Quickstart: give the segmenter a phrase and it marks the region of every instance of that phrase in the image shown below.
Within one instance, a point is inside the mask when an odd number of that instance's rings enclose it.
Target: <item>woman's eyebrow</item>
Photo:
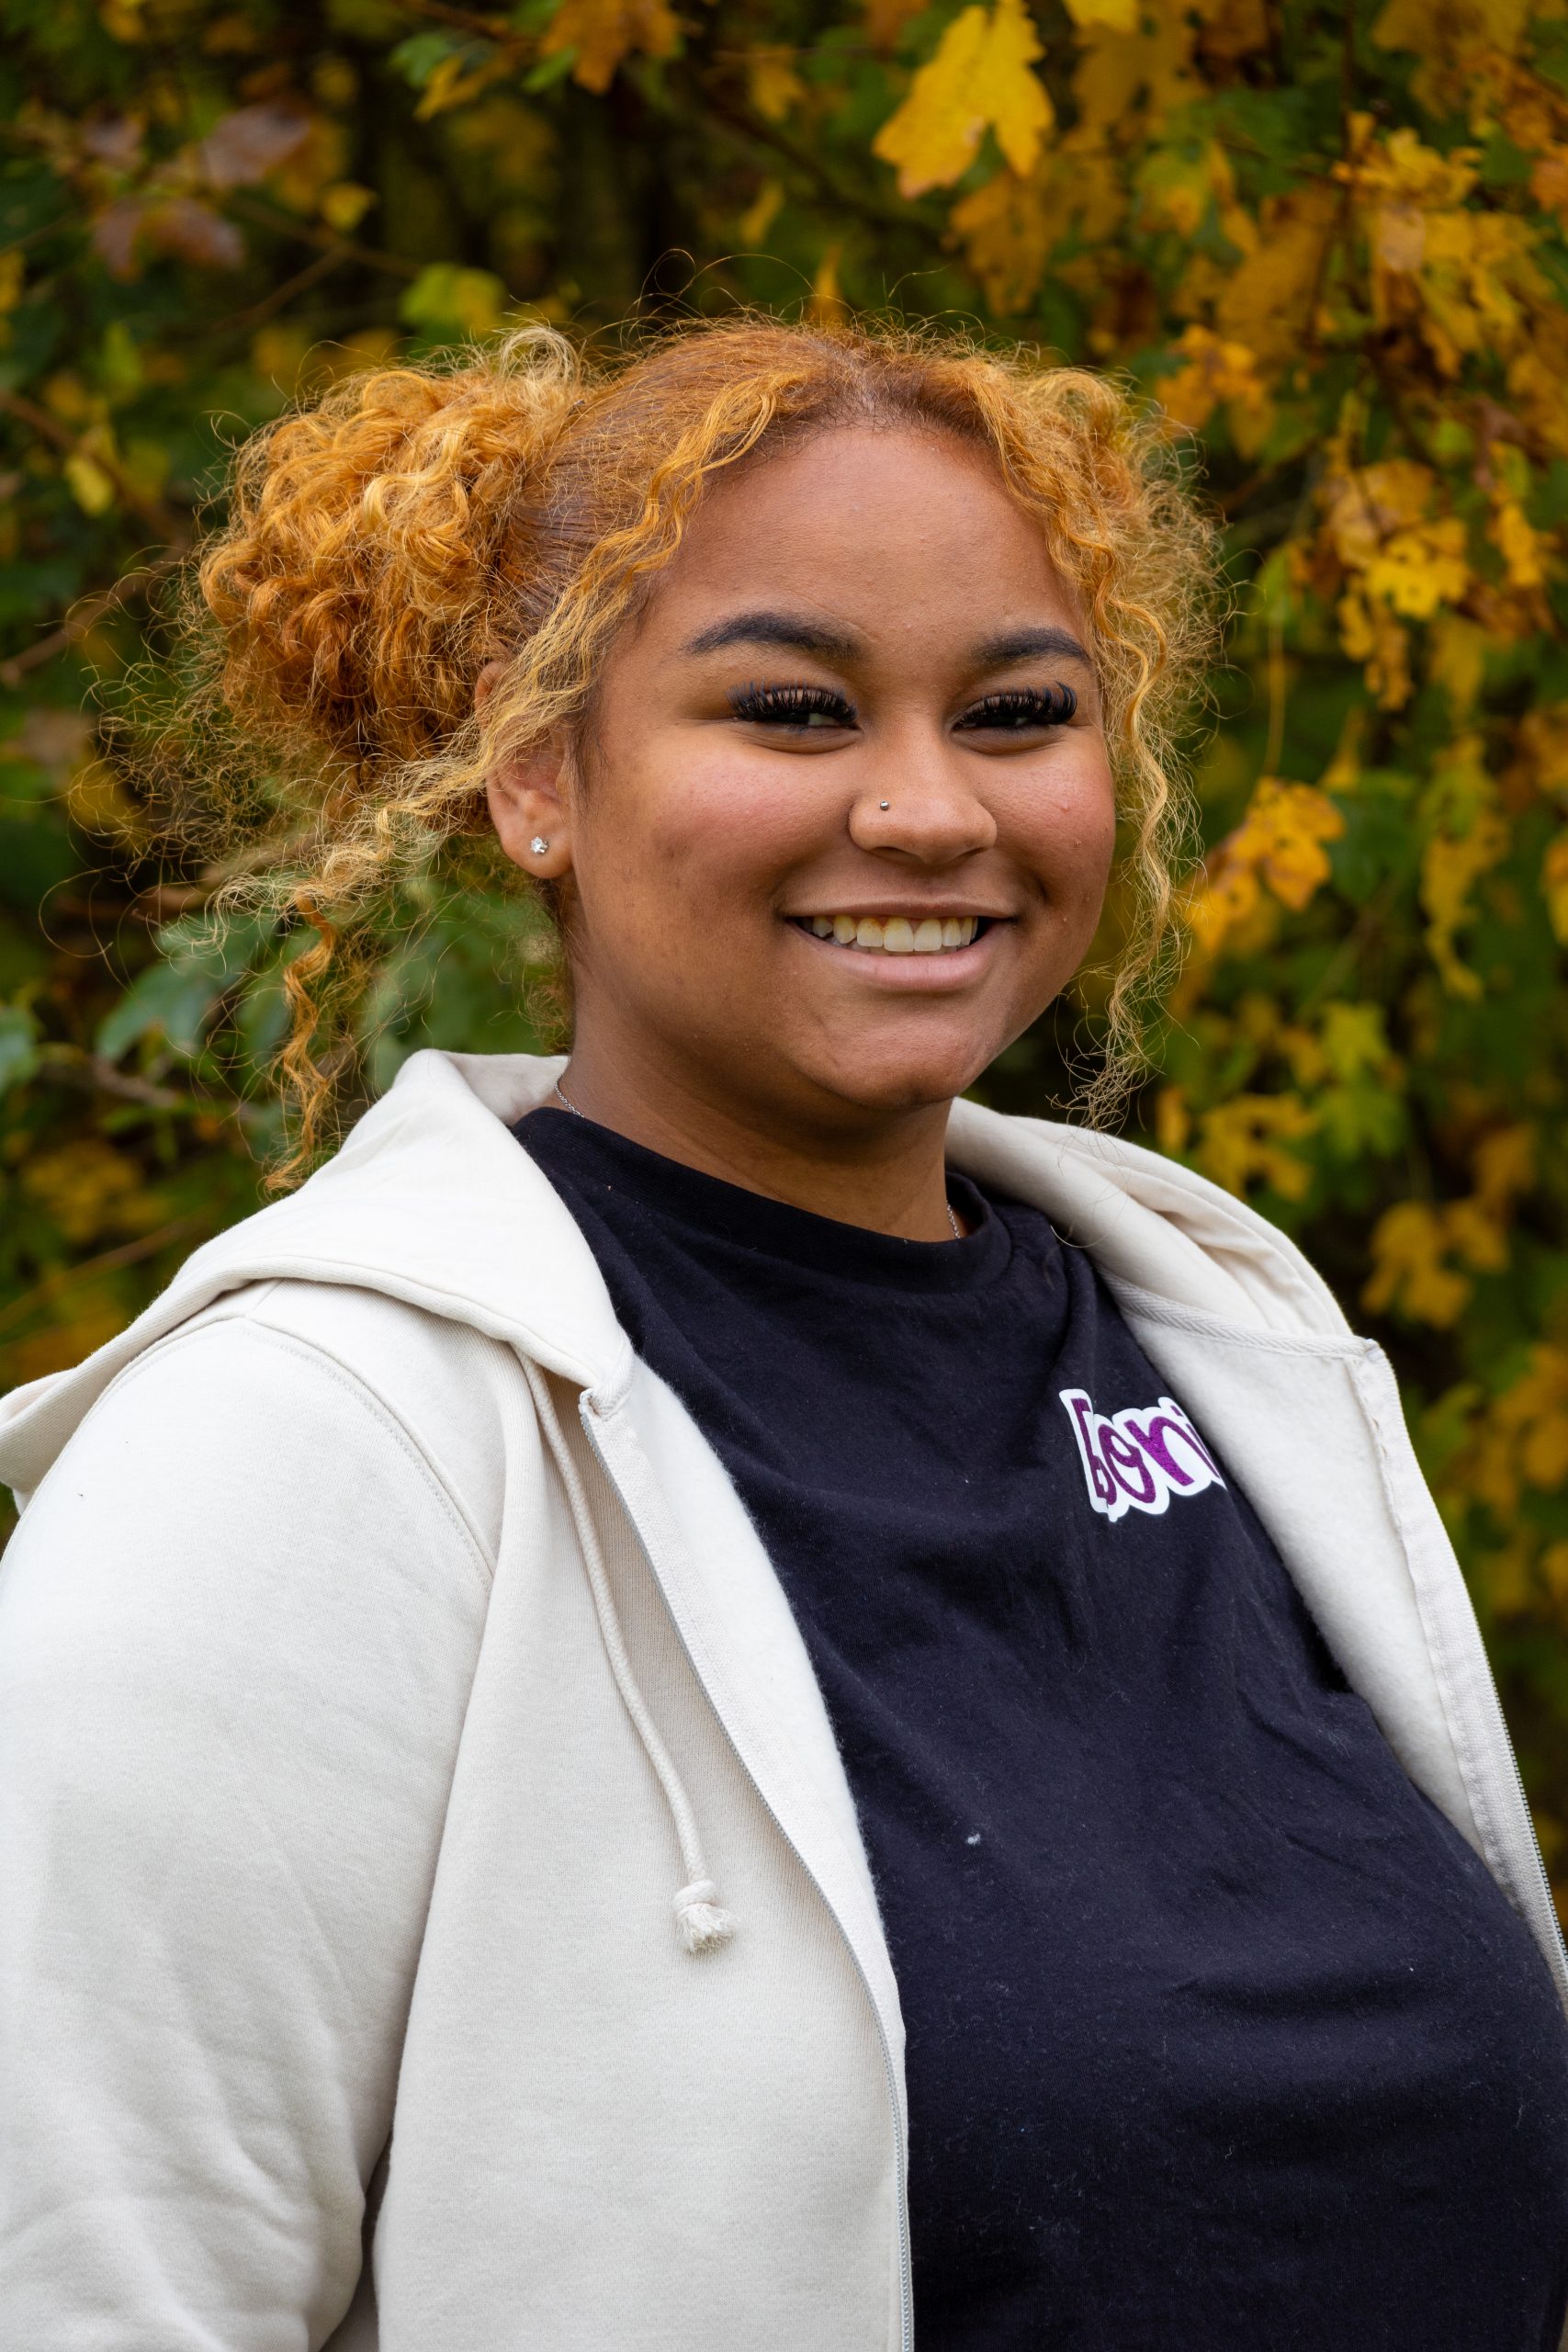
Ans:
[[[1008,632],[982,642],[975,651],[976,666],[986,669],[1005,667],[1012,663],[1041,656],[1052,656],[1092,666],[1088,651],[1070,632],[1058,627],[1043,626]]]
[[[682,650],[691,655],[743,643],[768,645],[815,655],[829,660],[850,661],[862,648],[858,636],[811,618],[773,611],[761,610],[744,613],[704,629],[686,642]]]

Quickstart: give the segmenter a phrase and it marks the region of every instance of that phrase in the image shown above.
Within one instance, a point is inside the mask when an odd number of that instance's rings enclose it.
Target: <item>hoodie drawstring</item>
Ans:
[[[585,1566],[604,1645],[619,1694],[660,1787],[673,1824],[687,1881],[675,1894],[672,1905],[680,1939],[686,1952],[695,1955],[722,1946],[735,1935],[739,1920],[717,1902],[717,1887],[707,1872],[693,1804],[637,1684],[619,1621],[603,1553],[584,1487],[566,1439],[547,1379],[538,1366],[525,1359],[524,1366],[568,1500]]]

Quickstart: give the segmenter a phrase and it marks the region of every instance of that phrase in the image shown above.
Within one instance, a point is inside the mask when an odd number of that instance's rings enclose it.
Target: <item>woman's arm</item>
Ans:
[[[407,1433],[353,1375],[318,1349],[243,1319],[221,1319],[164,1343],[120,1379],[78,1432],[26,1513],[0,1574],[0,2343],[72,2352],[299,2352],[321,2345],[349,2303],[360,2265],[363,2189],[389,2132],[400,2043],[488,1588],[479,1546]]]

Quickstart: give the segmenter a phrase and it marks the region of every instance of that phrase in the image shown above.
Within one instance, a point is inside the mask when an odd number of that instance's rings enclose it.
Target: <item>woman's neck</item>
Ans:
[[[666,1158],[728,1182],[825,1217],[903,1238],[935,1242],[952,1238],[943,1159],[949,1102],[889,1112],[852,1104],[827,1105],[815,1119],[804,1111],[776,1109],[741,1093],[721,1092],[697,1074],[643,1068],[636,1057],[596,1050],[591,1040],[577,1041],[559,1088],[567,1107]]]

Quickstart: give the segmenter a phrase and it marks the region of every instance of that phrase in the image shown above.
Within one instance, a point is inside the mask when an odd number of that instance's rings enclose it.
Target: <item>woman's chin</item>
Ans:
[[[941,1035],[925,1040],[906,1036],[893,1044],[857,1039],[826,1058],[816,1055],[803,1074],[838,1100],[867,1114],[894,1114],[910,1113],[947,1102],[967,1091],[994,1058],[998,1046],[989,1035],[983,1041]]]

